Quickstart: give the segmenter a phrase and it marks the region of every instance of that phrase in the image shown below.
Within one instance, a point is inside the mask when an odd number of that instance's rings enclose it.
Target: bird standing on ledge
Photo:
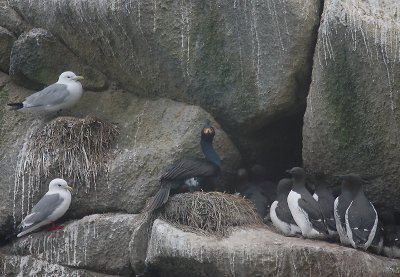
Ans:
[[[300,228],[303,236],[309,238],[321,238],[325,237],[328,233],[327,228],[323,220],[323,216],[316,201],[312,196],[305,186],[305,181],[306,177],[305,173],[303,169],[299,167],[295,167],[290,170],[286,171],[292,175],[293,185],[292,189],[289,194],[287,198],[288,205],[292,215],[296,223]]]
[[[43,226],[53,223],[49,230],[53,230],[62,229],[64,226],[55,226],[54,222],[58,219],[64,215],[69,208],[71,201],[71,194],[72,188],[68,186],[66,181],[60,178],[56,178],[50,182],[48,191],[41,199],[32,209],[31,213],[26,216],[23,220],[19,226],[20,233],[16,237],[20,237],[37,229]]]
[[[292,188],[292,180],[287,178],[283,178],[285,179],[280,180],[277,187],[277,200],[273,202],[271,206],[270,213],[271,220],[274,226],[284,234],[287,236],[294,236],[301,233],[301,231],[294,220],[292,215],[289,209],[287,201],[288,194],[289,194]]]
[[[363,191],[363,187],[362,186],[365,181],[357,174],[348,174],[341,177],[349,188],[352,201],[345,214],[346,232],[351,244],[355,248],[360,248],[366,250],[369,248],[375,236],[378,224],[378,215],[372,203],[368,200]]]
[[[347,179],[342,176],[336,176],[343,180],[341,186],[341,194],[335,199],[334,204],[334,214],[336,226],[339,235],[340,241],[342,245],[349,245],[351,244],[347,234],[346,226],[345,217],[346,212],[352,201],[351,193],[347,184]]]
[[[324,179],[325,176],[318,174],[315,178],[315,191],[313,197],[317,202],[323,215],[325,224],[327,227],[330,236],[337,236],[337,231],[334,214],[334,205],[335,199],[332,194],[328,187],[328,185]]]
[[[76,76],[72,71],[68,71],[61,74],[57,82],[47,87],[42,90],[35,93],[26,98],[25,101],[17,103],[8,103],[7,105],[12,107],[18,110],[41,111],[54,112],[62,110],[70,107],[76,104],[81,97],[83,92],[83,89],[80,80],[85,79],[81,76]]]
[[[215,129],[208,123],[201,131],[201,149],[206,159],[189,158],[185,158],[174,163],[167,169],[161,177],[160,180],[161,187],[144,211],[149,212],[156,210],[165,204],[169,198],[170,192],[173,194],[188,191],[194,192],[193,191],[201,189],[206,191],[210,191],[214,190],[221,174],[221,160],[218,154],[213,147],[213,141],[215,134]]]

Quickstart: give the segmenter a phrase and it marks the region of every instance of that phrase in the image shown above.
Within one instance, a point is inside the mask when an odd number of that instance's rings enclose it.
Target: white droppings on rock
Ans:
[[[26,255],[54,264],[65,266],[90,270],[96,268],[100,272],[104,271],[119,274],[130,274],[129,245],[134,224],[138,219],[139,215],[121,214],[97,214],[88,216],[80,220],[70,222],[66,224],[64,229],[56,231],[44,231],[28,235],[17,240],[11,246],[11,253],[18,255]]]
[[[274,272],[274,276],[304,276],[308,275],[325,276],[337,270],[339,276],[361,276],[365,274],[372,276],[395,276],[395,271],[400,265],[400,261],[392,260],[375,256],[364,252],[321,241],[307,240],[296,238],[287,238],[262,228],[258,229],[236,229],[230,237],[222,239],[213,238],[182,231],[158,219],[154,222],[148,249],[146,261],[149,266],[157,268],[168,276],[169,272],[168,266],[164,267],[164,262],[168,263],[168,259],[174,258],[189,261],[184,265],[188,275],[194,268],[190,267],[193,261],[197,266],[203,265],[206,269],[216,268],[215,276],[261,276],[267,272]],[[336,266],[341,263],[345,265],[338,270]],[[281,240],[283,244],[275,245],[277,240]]]

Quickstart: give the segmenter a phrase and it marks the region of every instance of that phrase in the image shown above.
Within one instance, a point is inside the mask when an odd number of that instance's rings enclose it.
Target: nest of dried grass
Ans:
[[[195,192],[175,195],[169,199],[167,203],[160,213],[161,218],[177,226],[181,229],[205,235],[223,236],[227,236],[232,232],[232,227],[239,226],[248,226],[257,227],[262,226],[262,221],[257,213],[253,204],[248,200],[240,196],[218,192]]]
[[[70,117],[58,117],[37,130],[31,136],[21,161],[25,167],[29,167],[29,178],[28,183],[35,185],[42,183],[43,179],[47,179],[48,177],[61,176],[73,181],[76,184],[84,184],[87,188],[96,183],[96,178],[99,172],[106,173],[109,171],[105,165],[111,151],[109,151],[119,132],[117,126],[94,117],[87,117],[82,119]]]

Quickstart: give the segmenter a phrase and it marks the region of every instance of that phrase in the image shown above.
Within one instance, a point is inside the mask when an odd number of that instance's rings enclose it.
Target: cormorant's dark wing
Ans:
[[[352,233],[353,240],[356,245],[361,245],[366,243],[372,230],[377,227],[377,221],[377,214],[373,206],[366,198],[362,199],[356,199],[352,203],[348,209],[347,213],[348,219],[348,223]]]
[[[328,234],[326,226],[325,226],[322,213],[321,213],[318,205],[314,198],[310,195],[308,197],[304,195],[302,195],[302,196],[298,201],[299,207],[305,211],[308,215],[310,221],[314,229],[318,231],[319,232]]]
[[[144,212],[151,212],[159,208],[164,205],[167,201],[168,200],[171,187],[171,183],[167,181],[162,181],[161,183],[161,187],[154,197],[151,200],[148,205],[144,208]]]
[[[183,180],[188,179],[194,177],[207,177],[216,176],[220,173],[220,168],[216,165],[210,162],[203,159],[183,159],[176,162],[169,167],[165,173],[161,176],[161,180]]]
[[[275,210],[276,215],[280,220],[290,224],[297,225],[293,218],[293,217],[288,206],[287,201],[285,198],[279,198],[278,200],[278,204]]]

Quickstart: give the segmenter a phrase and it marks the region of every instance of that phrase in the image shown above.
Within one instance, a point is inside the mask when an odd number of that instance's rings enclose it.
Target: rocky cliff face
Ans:
[[[304,120],[303,139],[303,156],[305,167],[314,170],[325,170],[331,173],[348,171],[361,173],[372,178],[372,183],[366,186],[368,195],[375,204],[400,212],[400,207],[395,204],[400,196],[398,182],[399,172],[399,148],[397,142],[399,136],[398,117],[400,72],[399,59],[399,30],[400,24],[397,12],[399,8],[399,1],[342,1],[330,0],[325,3],[314,59],[313,74]]]
[[[298,154],[289,165],[281,161],[279,156],[284,156],[284,160],[290,159],[292,151],[290,139],[281,140],[272,133],[279,133],[280,138],[288,132],[300,146],[301,137],[299,133],[301,122],[288,118],[288,126],[294,125],[296,132],[290,132],[290,126],[280,133],[278,128],[268,125],[278,119],[303,113],[311,73],[312,55],[317,27],[319,23],[320,1],[314,0],[304,3],[297,1],[224,1],[212,1],[168,2],[155,0],[151,2],[135,1],[58,1],[27,2],[21,1],[7,1],[7,5],[15,14],[14,21],[27,22],[28,26],[44,28],[54,36],[51,40],[58,40],[60,45],[47,60],[41,55],[40,64],[27,66],[22,59],[19,67],[11,72],[13,78],[18,81],[23,80],[37,86],[54,79],[55,70],[50,70],[56,61],[62,60],[63,67],[71,65],[81,69],[72,59],[59,59],[55,52],[65,55],[64,46],[80,59],[85,72],[98,76],[96,69],[118,83],[124,89],[139,96],[152,97],[165,97],[200,106],[211,114],[231,133],[235,133],[233,140],[250,154],[245,157],[246,162],[265,162],[265,155],[274,156],[275,162],[268,165],[280,170],[302,161]],[[39,43],[34,45],[34,53],[39,53],[42,46],[58,43],[42,39],[44,34],[40,34]],[[279,141],[276,149],[265,146],[264,141]],[[28,56],[37,58],[28,51]],[[263,132],[263,139],[258,135]]]
[[[62,41],[75,54],[121,84],[122,88],[143,96],[162,96],[200,105],[213,114],[228,127],[254,131],[267,120],[297,111],[303,107],[307,91],[307,75],[311,66],[312,45],[314,40],[313,33],[319,22],[319,9],[320,1],[314,0],[304,3],[292,0],[283,2],[203,1],[178,2],[170,1],[135,2],[129,1],[90,1],[45,0],[26,3],[22,1],[8,1],[10,6],[29,23],[36,27],[45,28]]]
[[[0,276],[130,276],[146,271],[164,276],[265,276],[284,276],[308,274],[324,276],[398,276],[399,262],[327,243],[284,238],[266,229],[236,229],[229,238],[219,239],[185,232],[163,221],[146,218],[139,214],[148,199],[158,188],[159,175],[169,163],[184,156],[200,156],[199,131],[205,120],[211,120],[217,129],[215,145],[223,160],[222,190],[232,190],[232,175],[242,161],[267,164],[270,176],[279,176],[282,170],[302,163],[301,148],[305,167],[311,171],[326,171],[331,174],[352,170],[372,177],[366,191],[380,211],[394,210],[400,212],[396,204],[400,194],[396,179],[399,175],[397,137],[399,77],[399,5],[397,0],[373,1],[349,0],[219,1],[134,1],[42,0],[38,1],[0,0],[0,190],[0,240],[10,233],[47,189],[47,182],[56,174],[76,179],[71,208],[63,219],[68,221],[65,229],[51,233],[44,231],[21,238],[0,248]],[[6,103],[21,100],[37,89],[54,82],[63,70],[72,70],[85,76],[83,97],[76,107],[61,114],[61,119],[77,121],[90,117],[116,128],[118,132],[87,180],[51,164],[43,168],[32,148],[34,135],[54,124],[53,117],[16,112],[6,108]]]

